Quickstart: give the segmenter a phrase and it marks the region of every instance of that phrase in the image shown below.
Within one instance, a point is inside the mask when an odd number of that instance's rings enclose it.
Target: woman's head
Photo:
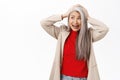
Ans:
[[[75,31],[79,31],[86,21],[86,18],[84,13],[81,7],[77,7],[73,8],[70,12],[68,16],[68,25],[71,30]]]
[[[68,23],[69,29],[75,31],[79,31],[79,35],[78,36],[76,48],[77,54],[77,58],[79,59],[83,59],[87,60],[89,57],[90,52],[90,48],[91,44],[89,43],[91,43],[90,34],[87,24],[87,18],[84,11],[83,12],[83,8],[79,7],[75,7],[69,14],[68,19]]]
[[[69,16],[68,23],[70,28],[74,31],[79,31],[81,27],[81,16],[79,12],[77,11],[72,11]]]

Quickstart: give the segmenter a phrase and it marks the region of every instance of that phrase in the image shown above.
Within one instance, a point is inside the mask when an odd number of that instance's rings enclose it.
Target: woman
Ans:
[[[64,14],[60,15],[54,15],[42,20],[41,23],[41,25],[46,32],[58,40],[57,45],[55,57],[51,72],[50,79],[48,80],[100,80],[98,72],[94,54],[93,50],[92,43],[101,39],[105,36],[108,31],[108,29],[105,24],[89,16],[87,10],[82,6],[78,4],[73,6]],[[64,25],[63,25],[60,27],[56,27],[54,24],[59,21],[63,20],[63,19],[67,17],[68,17],[68,26]],[[87,23],[91,23],[89,24],[93,25],[89,28],[88,29]]]

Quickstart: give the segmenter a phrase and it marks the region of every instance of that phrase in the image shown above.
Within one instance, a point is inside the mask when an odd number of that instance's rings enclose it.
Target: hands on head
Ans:
[[[82,5],[79,4],[75,4],[77,5],[74,5],[70,8],[69,9],[66,13],[62,14],[62,19],[68,17],[69,13],[75,8],[77,7],[81,7],[83,11],[85,14],[85,15],[87,18],[88,20],[89,15],[87,9],[86,11],[86,7],[85,9]]]

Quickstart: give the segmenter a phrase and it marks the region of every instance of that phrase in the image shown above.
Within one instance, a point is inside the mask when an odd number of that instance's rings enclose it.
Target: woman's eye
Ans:
[[[76,19],[80,19],[82,18],[78,18]]]
[[[71,17],[71,19],[74,19],[74,17]]]

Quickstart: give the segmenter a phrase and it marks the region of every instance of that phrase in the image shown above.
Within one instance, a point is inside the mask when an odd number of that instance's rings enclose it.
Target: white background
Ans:
[[[56,40],[49,35],[44,31],[40,25],[40,20],[54,14],[61,14],[67,11],[68,8],[75,4],[80,4],[84,6],[88,11],[90,16],[95,18],[103,22],[109,27],[109,31],[107,35],[101,40],[95,43],[94,44],[94,49],[100,75],[101,80],[120,80],[120,49],[119,40],[120,42],[120,23],[120,11],[119,6],[120,8],[119,0],[0,0],[0,80],[48,80],[49,78],[50,73],[54,56],[56,47],[57,40]]]

